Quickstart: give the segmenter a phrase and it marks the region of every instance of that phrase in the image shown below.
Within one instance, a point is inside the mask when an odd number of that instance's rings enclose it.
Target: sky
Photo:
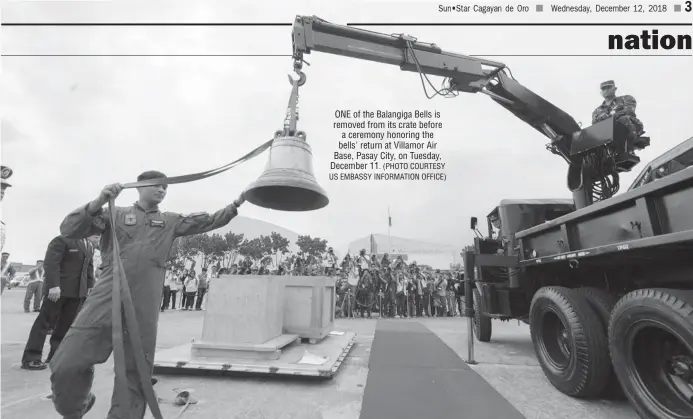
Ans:
[[[291,27],[207,27],[2,27],[2,53],[33,56],[2,56],[2,163],[15,170],[2,206],[2,219],[7,225],[6,250],[13,261],[29,263],[42,258],[47,244],[58,232],[65,214],[95,198],[105,184],[134,181],[139,172],[156,168],[171,176],[198,172],[224,165],[267,141],[283,124],[291,87],[286,76],[292,72]],[[245,203],[240,214],[281,225],[298,233],[327,238],[337,249],[371,233],[388,234],[388,207],[392,216],[391,235],[463,247],[472,240],[468,217],[483,217],[504,198],[568,198],[565,161],[545,150],[546,138],[482,94],[462,94],[455,98],[426,99],[418,74],[400,71],[399,67],[317,52],[305,56],[307,81],[300,91],[300,128],[312,148],[315,177],[327,192],[331,203],[323,210],[301,213],[272,211]],[[589,125],[591,112],[600,103],[599,82],[615,79],[620,93],[633,95],[638,101],[637,111],[653,144],[639,154],[644,162],[631,173],[621,176],[624,191],[643,165],[693,134],[693,104],[688,97],[693,89],[691,57],[558,56],[569,54],[607,54],[607,34],[638,32],[636,27],[471,27],[391,26],[366,28],[385,33],[406,33],[458,54],[483,56],[507,64],[519,82],[573,116],[583,126]],[[285,1],[281,2],[152,1],[30,2],[9,4],[2,11],[2,22],[72,21],[167,22],[292,22],[296,15],[315,15],[334,23],[360,22],[463,21],[490,22],[517,21],[517,14],[440,14],[435,3]],[[335,109],[404,111],[427,110],[440,112],[443,128],[434,135],[446,165],[447,181],[329,181],[329,166],[340,136],[333,127]],[[266,153],[230,171],[195,183],[171,186],[161,209],[183,213],[218,210],[228,204],[261,174],[268,158]],[[47,57],[40,54],[287,54],[279,57]],[[120,206],[136,201],[136,191],[126,190],[117,201]],[[544,14],[545,21],[571,20],[577,16]],[[592,21],[615,21],[614,16],[593,14]],[[660,28],[660,33],[686,33],[679,28]],[[526,21],[539,17],[531,12]],[[441,80],[431,77],[437,87]]]

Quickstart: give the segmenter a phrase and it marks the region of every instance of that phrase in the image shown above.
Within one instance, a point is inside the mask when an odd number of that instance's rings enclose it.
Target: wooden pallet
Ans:
[[[329,334],[325,336],[324,336],[321,338],[301,338],[301,342],[304,343],[311,344],[309,345],[314,345],[318,344],[331,335],[329,335]]]
[[[275,360],[280,358],[282,353],[288,345],[301,343],[300,338],[296,335],[291,335],[283,334],[262,344],[239,344],[231,345],[211,344],[193,341],[192,344],[192,358],[215,359],[236,358]]]
[[[265,375],[298,376],[321,378],[332,378],[337,372],[355,342],[355,333],[349,332],[341,336],[329,335],[321,341],[311,345],[292,345],[283,349],[279,359],[271,360],[230,358],[226,359],[192,357],[192,344],[187,344],[164,350],[157,351],[154,364],[154,373],[182,375],[197,373],[210,373],[226,375]],[[305,356],[306,352],[319,357],[326,357],[326,361],[320,365],[314,365],[297,363]]]

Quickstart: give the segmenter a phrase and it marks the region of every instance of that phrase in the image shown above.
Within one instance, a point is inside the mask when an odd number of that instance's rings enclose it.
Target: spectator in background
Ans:
[[[436,309],[436,313],[437,317],[441,317],[445,316],[447,303],[446,296],[447,298],[447,282],[445,278],[441,273],[439,269],[436,269],[435,274],[436,279],[434,291],[434,302]]]
[[[43,295],[43,282],[45,274],[43,267],[43,261],[38,259],[36,267],[29,271],[30,278],[28,282],[24,300],[24,309],[25,313],[30,313],[30,305],[32,298],[34,299],[33,310],[35,312],[39,312]]]
[[[447,306],[447,316],[452,317],[456,316],[457,308],[457,303],[456,292],[455,288],[457,284],[457,282],[451,273],[446,273],[447,281],[448,281],[446,290]]]
[[[434,282],[430,272],[431,271],[427,271],[424,276],[422,283],[424,287],[423,292],[422,303],[424,310],[422,314],[427,317],[431,317],[435,315],[432,309],[433,297]]]
[[[386,308],[385,312],[388,318],[395,318],[397,314],[397,278],[393,275],[391,266],[387,266],[384,270],[385,271],[383,277],[386,283],[385,288],[385,292],[384,305]]]
[[[456,286],[456,295],[458,308],[460,316],[464,316],[464,294],[465,290],[464,275],[463,271],[458,273],[458,278]]]
[[[199,277],[197,288],[197,297],[196,301],[195,308],[198,311],[202,310],[202,304],[205,294],[206,294],[211,273],[208,273],[207,268],[203,268],[201,273]]]
[[[172,273],[172,280],[170,286],[170,308],[175,311],[176,308],[176,303],[179,290],[182,288],[181,271],[177,270]]]
[[[168,267],[165,274],[162,297],[162,304],[159,310],[162,312],[169,307],[170,303],[171,293],[171,286],[174,281],[175,283],[174,273],[171,267]]]
[[[400,318],[407,318],[407,288],[408,282],[406,279],[403,267],[403,261],[398,264],[397,263],[393,272],[393,276],[395,277],[396,283],[397,313]]]
[[[187,269],[184,269],[181,274],[179,278],[180,278],[181,288],[181,301],[180,308],[181,310],[185,310],[186,306],[186,297],[187,299],[186,290],[186,284],[189,272]]]
[[[185,297],[185,304],[183,310],[193,310],[194,303],[199,283],[198,279],[194,271],[191,269],[188,273],[187,277],[184,284],[185,290],[184,289]]]
[[[5,287],[10,283],[16,274],[16,269],[10,265],[9,258],[10,254],[4,251],[1,256],[1,271],[2,289],[0,293],[4,292]]]

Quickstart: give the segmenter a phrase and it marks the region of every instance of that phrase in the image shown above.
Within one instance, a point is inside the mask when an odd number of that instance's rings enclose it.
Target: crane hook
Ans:
[[[297,71],[295,72],[299,75],[299,79],[297,81],[293,79],[291,75],[288,75],[289,80],[291,85],[297,84],[295,85],[301,86],[305,84],[306,80],[306,74],[301,71]]]

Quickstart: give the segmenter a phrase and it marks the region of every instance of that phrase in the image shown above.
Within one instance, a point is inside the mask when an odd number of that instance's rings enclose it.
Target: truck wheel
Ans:
[[[474,316],[474,333],[477,339],[481,342],[489,342],[492,334],[492,325],[491,318],[483,314],[483,303],[481,294],[476,287],[473,291],[474,296],[473,300]]]
[[[530,310],[530,329],[536,355],[545,374],[554,387],[565,394],[577,397],[594,397],[604,392],[610,370],[610,364],[607,338],[598,315],[583,295],[565,287],[544,287],[537,291],[532,300]]]
[[[629,293],[618,302],[612,313],[609,330],[609,340],[613,365],[625,394],[640,417],[644,419],[693,419],[693,292],[689,291],[661,289],[641,289]]]
[[[602,325],[605,336],[608,336],[609,322],[611,313],[618,300],[616,296],[598,288],[588,287],[573,289],[583,296],[598,315]],[[610,364],[609,366],[610,372],[605,391],[605,395],[614,399],[624,399],[625,397],[615,372]]]

